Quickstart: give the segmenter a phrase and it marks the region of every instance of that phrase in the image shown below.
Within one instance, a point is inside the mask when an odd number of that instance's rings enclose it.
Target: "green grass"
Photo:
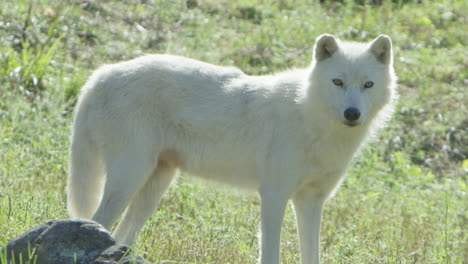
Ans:
[[[183,1],[75,1],[2,1],[0,12],[0,246],[45,220],[67,217],[64,191],[67,173],[67,160],[72,109],[79,89],[93,69],[103,64],[131,58],[146,53],[169,53],[187,56],[218,64],[234,65],[251,74],[265,74],[293,67],[305,67],[310,63],[311,51],[315,38],[322,33],[332,33],[346,40],[366,41],[384,32],[392,37],[401,98],[395,117],[378,139],[364,150],[360,158],[355,161],[344,184],[326,206],[321,237],[322,261],[327,263],[465,263],[468,259],[467,231],[468,135],[468,49],[467,2],[462,0],[418,1],[386,1],[380,6],[331,3],[321,6],[298,0],[258,0],[226,1],[222,4],[213,0]],[[232,192],[183,177],[178,179],[162,201],[160,209],[146,225],[135,246],[136,252],[154,263],[255,263],[258,255],[259,198],[253,194]],[[293,214],[289,208],[285,218],[282,240],[282,263],[299,263],[298,245]]]

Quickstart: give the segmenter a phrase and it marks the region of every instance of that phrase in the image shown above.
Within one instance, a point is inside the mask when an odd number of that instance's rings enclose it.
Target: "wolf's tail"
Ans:
[[[92,141],[91,137],[86,129],[86,125],[80,126],[76,120],[74,125],[72,139],[70,154],[70,159],[69,174],[67,190],[67,205],[69,214],[71,218],[84,219],[91,219],[99,204],[101,199],[103,188],[104,174],[102,158],[96,145]]]

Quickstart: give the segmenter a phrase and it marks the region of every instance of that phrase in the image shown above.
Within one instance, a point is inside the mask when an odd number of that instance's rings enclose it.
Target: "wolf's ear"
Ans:
[[[390,38],[386,35],[380,35],[375,39],[371,42],[369,50],[377,59],[377,60],[386,65],[388,65],[392,64],[393,60],[392,49],[392,43]]]
[[[333,35],[325,34],[323,35],[322,35],[317,38],[314,50],[314,57],[316,61],[321,61],[326,59],[330,57],[338,50],[338,46],[336,38]]]

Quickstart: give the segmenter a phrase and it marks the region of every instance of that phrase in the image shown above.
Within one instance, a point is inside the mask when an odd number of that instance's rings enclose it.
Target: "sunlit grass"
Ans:
[[[305,67],[310,63],[311,51],[315,38],[322,33],[332,33],[346,40],[364,41],[383,33],[391,35],[395,49],[395,66],[399,77],[401,100],[394,118],[381,136],[365,149],[349,171],[349,177],[334,197],[326,204],[321,239],[322,259],[324,263],[461,263],[468,259],[466,202],[468,162],[467,157],[468,117],[466,89],[468,77],[467,16],[468,5],[466,1],[429,1],[392,4],[386,0],[382,6],[331,3],[323,6],[299,0],[267,1],[195,1],[64,1],[59,5],[54,1],[34,1],[30,10],[30,2],[6,0],[0,11],[0,246],[45,220],[66,218],[65,193],[71,113],[79,88],[92,70],[103,64],[131,58],[146,53],[170,53],[188,56],[214,63],[236,66],[251,74],[265,74],[293,67]],[[257,195],[219,188],[181,176],[166,194],[157,213],[148,222],[134,246],[136,252],[154,263],[255,263],[258,257],[259,200]],[[299,263],[298,245],[293,214],[289,207],[285,219],[282,240],[282,263]]]

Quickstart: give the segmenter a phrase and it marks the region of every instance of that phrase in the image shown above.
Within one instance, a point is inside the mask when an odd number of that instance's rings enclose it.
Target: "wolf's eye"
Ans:
[[[335,85],[338,86],[343,86],[343,81],[340,79],[334,79],[332,80]]]
[[[372,81],[368,81],[364,84],[364,88],[369,88],[373,87],[374,83]]]

